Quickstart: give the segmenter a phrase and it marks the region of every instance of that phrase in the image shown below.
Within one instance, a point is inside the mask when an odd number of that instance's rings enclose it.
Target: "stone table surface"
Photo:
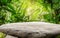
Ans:
[[[27,38],[40,38],[44,37],[48,38],[45,36],[51,37],[51,36],[60,34],[60,24],[56,24],[43,22],[22,22],[18,23],[12,23],[4,24],[1,26],[0,27],[0,32],[2,32],[6,34],[18,37]]]

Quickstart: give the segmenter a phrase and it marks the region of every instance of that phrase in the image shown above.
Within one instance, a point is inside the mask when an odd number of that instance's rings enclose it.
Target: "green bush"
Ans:
[[[59,10],[60,12],[59,6],[60,8],[60,3],[59,5],[60,1],[59,0],[55,1],[57,0],[31,0],[33,1],[29,0],[30,1],[26,0],[1,0],[0,3],[0,24],[8,23],[17,22],[21,22],[34,21],[42,21],[56,23],[60,23],[60,13]]]

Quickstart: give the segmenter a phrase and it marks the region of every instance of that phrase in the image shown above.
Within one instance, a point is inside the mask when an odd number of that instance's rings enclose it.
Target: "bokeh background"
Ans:
[[[8,23],[22,22],[34,22],[32,21],[37,22],[48,22],[58,24],[60,24],[60,0],[0,0],[0,25]],[[1,33],[0,34],[0,38],[4,38],[5,34]],[[60,38],[59,36],[56,38]]]

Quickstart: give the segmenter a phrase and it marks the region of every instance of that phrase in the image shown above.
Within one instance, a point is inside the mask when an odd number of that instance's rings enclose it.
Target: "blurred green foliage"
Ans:
[[[0,26],[2,24],[16,22],[23,22],[36,21],[34,22],[39,21],[43,21],[48,22],[55,23],[59,24],[60,22],[60,0],[0,0]]]
[[[4,38],[6,35],[0,32],[0,38]]]
[[[0,0],[0,24],[8,23],[17,22],[23,22],[36,21],[42,21],[56,23],[60,23],[60,0],[55,1],[57,0]]]

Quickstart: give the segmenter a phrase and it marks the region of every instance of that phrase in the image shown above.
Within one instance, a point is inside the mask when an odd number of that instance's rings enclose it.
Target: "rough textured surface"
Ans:
[[[19,38],[17,37],[12,36],[8,35],[4,38]]]
[[[55,38],[55,36],[60,34],[60,24],[55,24],[42,22],[24,22],[22,23],[13,23],[5,24],[1,26],[0,27],[0,32],[4,32],[3,33],[11,35],[16,36],[20,38]]]

